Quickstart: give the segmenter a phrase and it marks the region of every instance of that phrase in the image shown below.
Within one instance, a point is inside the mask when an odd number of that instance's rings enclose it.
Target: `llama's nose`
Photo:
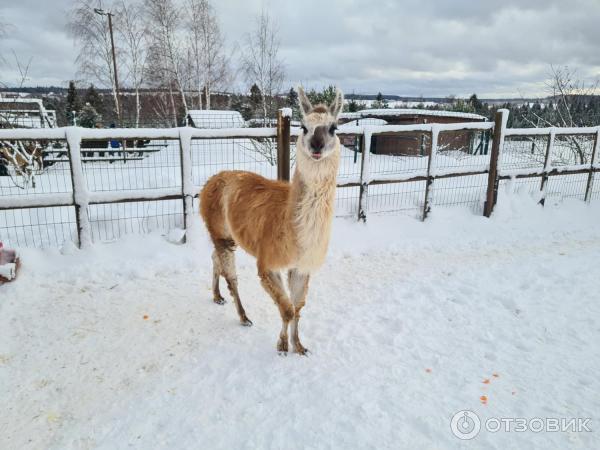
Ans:
[[[319,152],[323,149],[324,145],[324,141],[320,139],[312,139],[311,142],[311,146],[314,151]]]

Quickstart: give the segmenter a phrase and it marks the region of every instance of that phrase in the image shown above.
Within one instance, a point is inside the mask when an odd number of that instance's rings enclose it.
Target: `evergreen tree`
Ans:
[[[376,99],[372,104],[372,108],[375,109],[385,109],[389,108],[388,100],[384,98],[383,94],[380,92],[378,92]]]
[[[315,89],[311,89],[307,94],[307,96],[313,105],[320,104],[324,104],[328,105],[332,103],[335,99],[337,91],[336,86],[330,85],[326,87],[320,92],[316,91]]]
[[[66,119],[68,125],[73,125],[74,123],[73,119],[79,110],[80,104],[76,88],[74,81],[70,81],[67,93],[65,113]]]
[[[79,116],[79,125],[83,127],[90,128],[94,128],[101,122],[102,118],[101,116],[90,103],[86,103],[84,107],[81,110]]]
[[[250,106],[253,113],[253,114],[261,108],[262,102],[262,94],[260,89],[257,85],[256,83],[251,86],[250,93]]]
[[[347,107],[347,111],[350,112],[356,112],[360,110],[360,106],[358,102],[353,98],[348,102]]]
[[[292,109],[292,115],[297,117],[299,114],[298,93],[292,88],[290,88],[286,100],[286,105]]]
[[[476,94],[472,94],[468,101],[468,105],[472,108],[473,111],[477,113],[481,111],[483,107],[482,103],[478,98]]]
[[[290,89],[287,96],[286,102],[287,106],[292,107],[292,108],[297,107],[298,103],[298,95],[296,91],[292,88],[290,88]]]
[[[86,90],[83,101],[85,105],[88,103],[97,111],[103,111],[103,99],[95,88],[93,84],[90,84],[89,88]]]
[[[230,106],[232,110],[238,111],[246,121],[250,120],[252,117],[252,109],[248,103],[243,95],[232,95],[231,100]]]

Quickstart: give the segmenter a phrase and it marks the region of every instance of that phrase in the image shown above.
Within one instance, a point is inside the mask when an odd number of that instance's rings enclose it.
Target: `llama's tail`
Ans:
[[[225,224],[224,191],[226,184],[226,175],[223,171],[209,178],[200,193],[200,214],[204,221],[213,242],[219,241],[223,239],[228,239]]]

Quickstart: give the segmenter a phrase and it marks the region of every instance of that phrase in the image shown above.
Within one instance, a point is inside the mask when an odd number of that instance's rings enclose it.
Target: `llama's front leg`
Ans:
[[[294,318],[291,322],[291,326],[292,342],[294,347],[294,351],[303,355],[309,351],[300,343],[298,327],[300,316],[300,311],[305,304],[308,288],[309,278],[309,274],[300,273],[297,269],[291,269],[288,273],[288,281],[290,292],[291,300],[293,303],[295,310]]]
[[[294,315],[294,307],[287,296],[281,275],[277,272],[265,270],[261,270],[259,265],[259,276],[263,287],[267,292],[272,297],[279,309],[282,320],[282,327],[277,345],[277,350],[281,352],[288,352],[288,326]]]

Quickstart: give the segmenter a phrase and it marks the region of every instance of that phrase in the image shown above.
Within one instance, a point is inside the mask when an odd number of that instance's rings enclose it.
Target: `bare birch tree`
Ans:
[[[135,94],[135,127],[139,127],[141,110],[140,97],[140,90],[145,80],[145,74],[147,59],[147,38],[148,30],[144,21],[143,10],[140,4],[128,2],[122,0],[117,6],[117,29],[123,45],[124,64],[127,70],[127,74],[126,79],[130,82]]]
[[[6,30],[8,24],[5,23],[2,16],[0,16],[0,41],[5,37],[7,33]],[[0,53],[0,64],[2,63],[6,63],[5,59],[3,57],[2,53]]]
[[[187,53],[183,45],[183,41],[179,35],[182,19],[182,13],[173,0],[145,0],[145,6],[152,29],[149,55],[153,68],[154,76],[162,80],[169,90],[173,116],[176,124],[176,110],[174,98],[172,91],[173,87],[179,91],[186,117],[188,113],[188,106],[185,93],[186,79],[186,59]]]
[[[193,81],[196,92],[198,109],[202,109],[203,81],[204,63],[203,59],[202,32],[204,18],[207,13],[208,2],[204,0],[188,0],[186,5],[188,12],[188,18],[186,22],[186,26],[188,33],[190,56],[190,66]]]
[[[202,109],[202,95],[204,91],[206,109],[211,109],[211,94],[214,88],[222,86],[228,80],[229,70],[229,61],[225,54],[224,47],[224,41],[214,9],[208,0],[186,0],[186,11],[189,17],[186,23],[190,45],[190,50],[192,62],[192,69],[195,86],[197,92],[199,109]]]
[[[103,1],[91,0],[76,0],[75,5],[70,15],[68,28],[76,43],[81,47],[76,62],[79,67],[79,74],[90,81],[96,81],[103,86],[109,86],[112,90],[115,112],[120,118],[119,104],[117,96],[117,88],[113,69],[112,52],[109,27],[106,18],[95,13],[94,8],[104,9]],[[121,52],[119,46],[115,45],[115,51],[118,56]],[[121,59],[117,58],[117,62]]]
[[[49,143],[41,141],[28,141],[20,140],[16,141],[0,140],[0,174],[8,175],[14,186],[21,189],[26,189],[31,186],[35,188],[35,177],[43,170],[43,150]],[[16,110],[18,107],[18,101],[16,98],[13,104],[9,103],[12,109],[0,111],[0,128],[17,128],[26,127],[27,123],[23,123],[19,114]],[[27,63],[22,63],[19,59],[15,51],[13,50],[14,59],[16,67],[19,73],[19,78],[16,83],[17,89],[21,88],[29,78],[28,75],[32,60],[30,57]],[[40,120],[44,120],[44,118],[40,110]]]
[[[280,41],[277,28],[266,11],[264,9],[257,19],[255,29],[246,36],[246,43],[243,54],[242,67],[246,80],[250,85],[255,83],[259,87],[261,94],[261,102],[263,117],[263,126],[267,126],[269,115],[273,115],[273,97],[280,91],[284,77],[284,65],[279,56]]]

